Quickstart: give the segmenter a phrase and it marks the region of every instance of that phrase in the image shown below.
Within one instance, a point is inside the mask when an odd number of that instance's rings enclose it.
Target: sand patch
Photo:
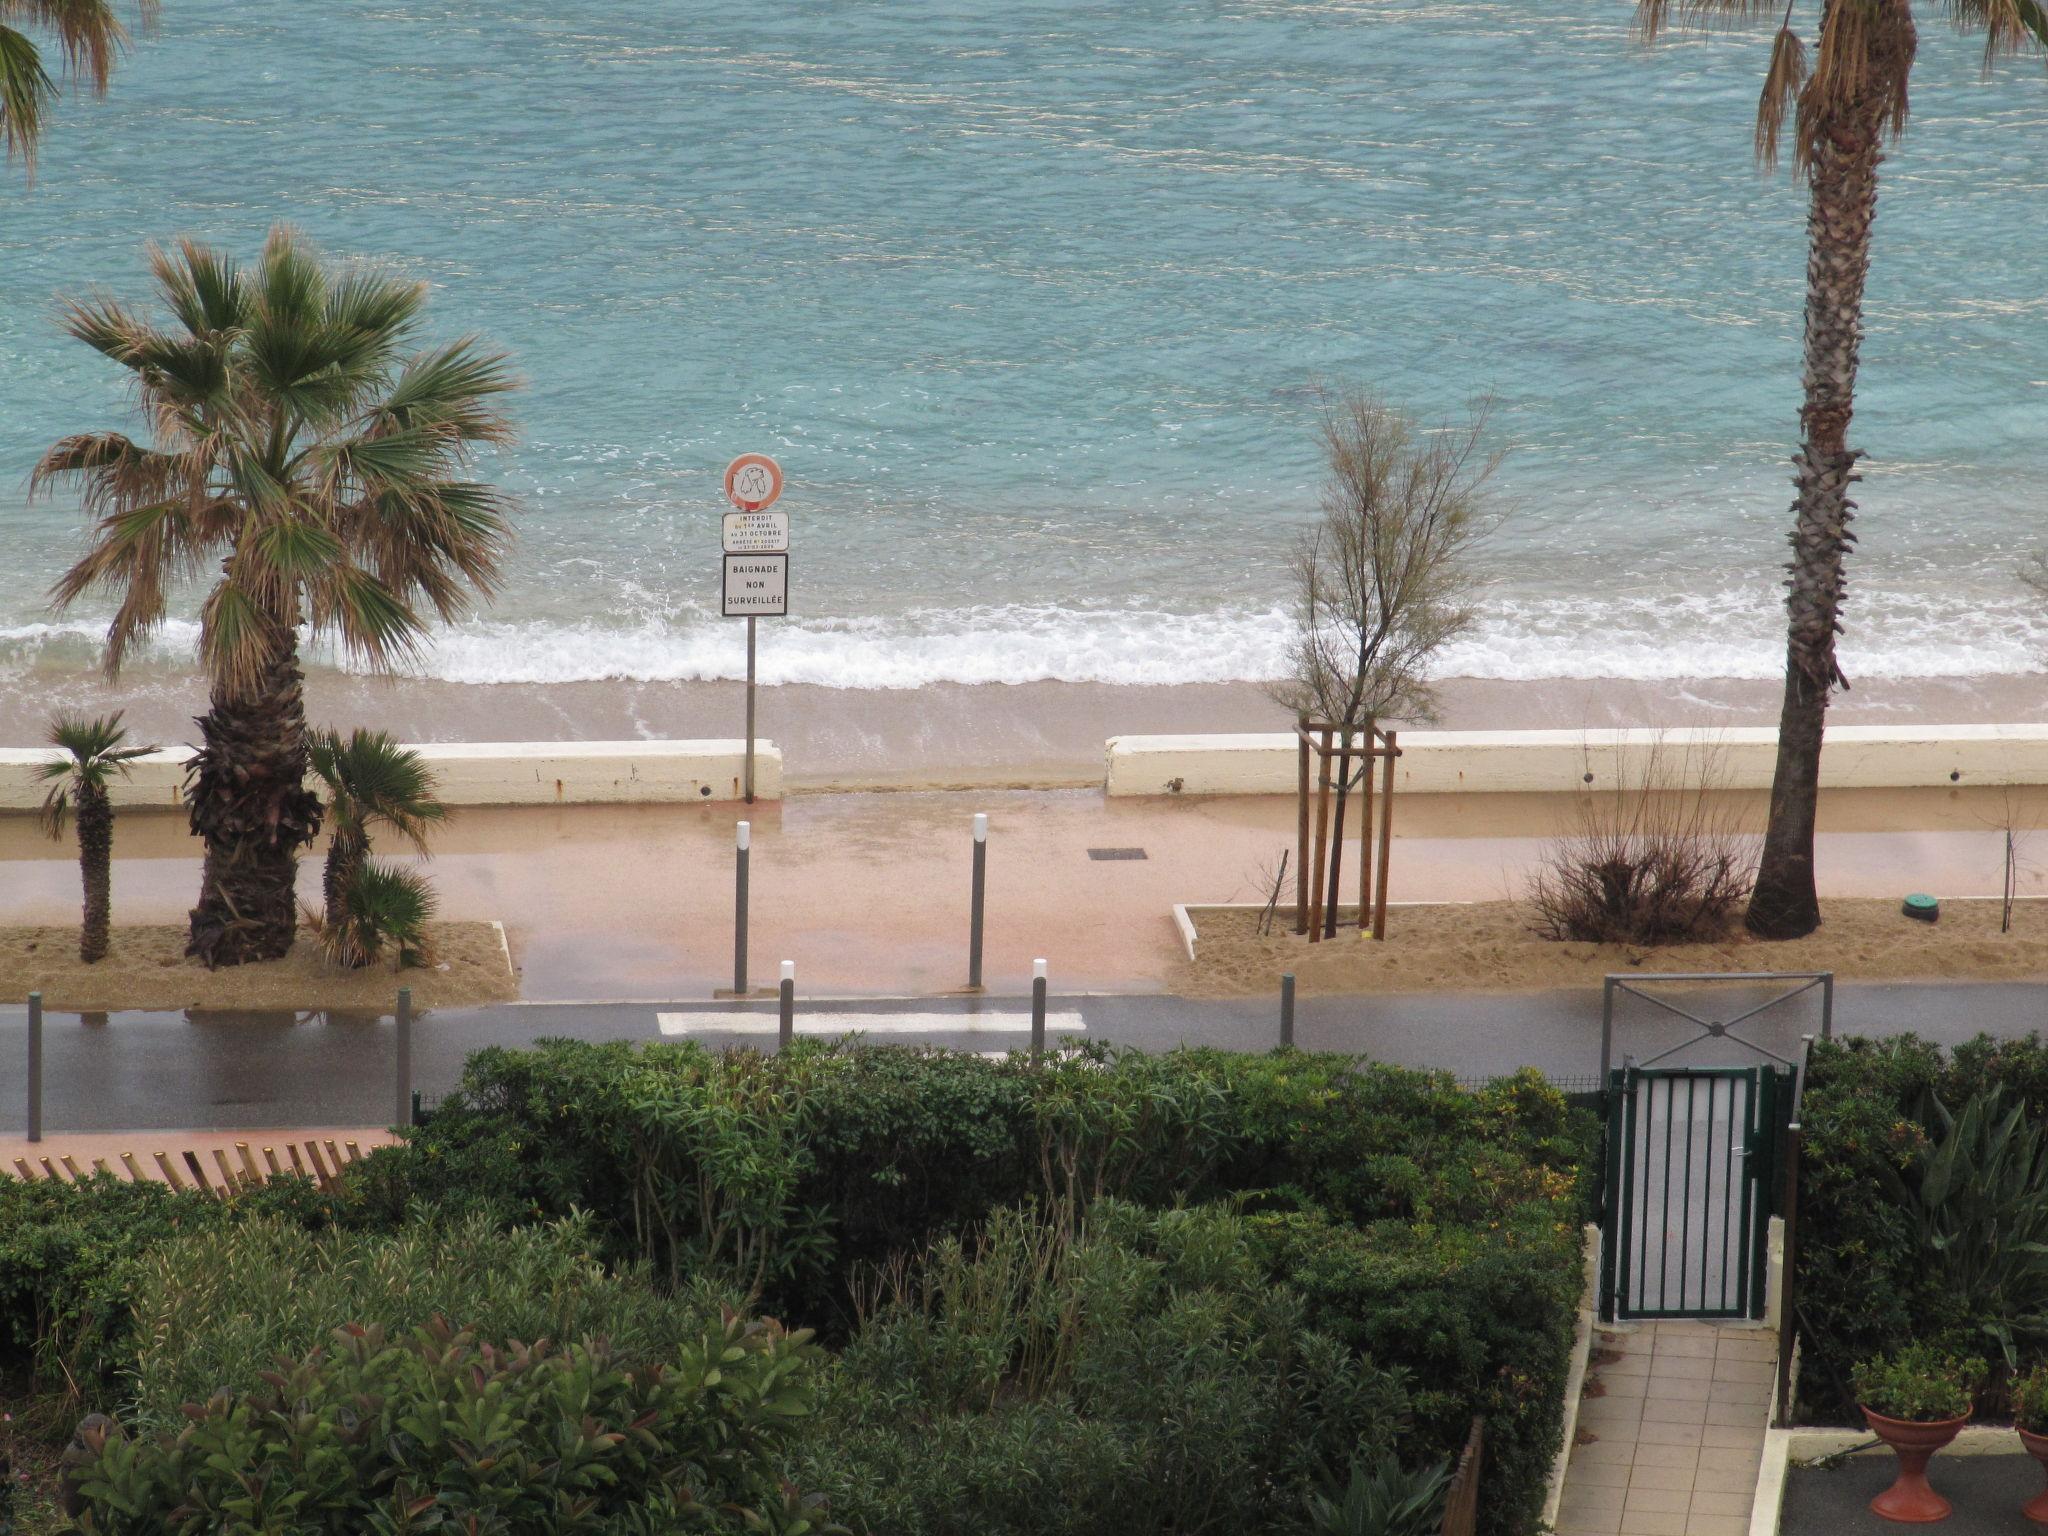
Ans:
[[[2048,903],[2022,901],[2015,908],[2012,932],[2000,933],[1998,901],[1945,901],[1936,925],[1905,918],[1893,900],[1841,899],[1822,902],[1823,926],[1806,939],[1771,943],[1754,940],[1739,928],[1720,943],[1648,948],[1554,942],[1535,936],[1530,909],[1518,902],[1390,908],[1385,942],[1360,939],[1354,927],[1314,946],[1288,932],[1259,937],[1253,910],[1199,911],[1197,961],[1180,963],[1169,989],[1191,995],[1253,995],[1277,989],[1280,975],[1291,970],[1303,992],[1352,993],[1454,990],[1508,991],[1598,985],[1605,974],[1626,972],[1833,971],[1842,980],[2012,980],[2048,977]]]
[[[76,927],[0,925],[0,1002],[22,1003],[31,991],[41,991],[47,1008],[69,1011],[236,1009],[389,1011],[400,985],[411,987],[417,1008],[445,1007],[511,1000],[519,993],[497,925],[483,922],[439,922],[428,927],[436,964],[399,971],[388,964],[351,972],[331,967],[304,933],[285,959],[211,971],[183,954],[188,933],[182,925],[116,927],[107,957],[89,966],[78,960]]]

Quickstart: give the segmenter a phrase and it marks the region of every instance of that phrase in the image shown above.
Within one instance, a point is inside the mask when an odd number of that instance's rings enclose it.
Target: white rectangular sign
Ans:
[[[725,513],[722,518],[722,543],[724,552],[730,554],[786,552],[789,548],[789,516],[787,512],[762,511],[742,512]]]
[[[786,553],[754,554],[729,554],[723,559],[723,616],[786,616],[789,558]]]

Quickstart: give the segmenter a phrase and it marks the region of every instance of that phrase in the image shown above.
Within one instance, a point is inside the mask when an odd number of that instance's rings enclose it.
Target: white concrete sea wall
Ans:
[[[1776,731],[1766,728],[1483,732],[1431,731],[1398,732],[1397,791],[1454,794],[1557,793],[1639,786],[1653,766],[1656,780],[1675,786],[1699,782],[1704,763],[1709,781],[1727,790],[1769,789],[1775,760]],[[1969,725],[1961,726],[1842,726],[1827,730],[1821,773],[1824,788],[1898,788],[2048,784],[2048,725]],[[1289,733],[1270,734],[1121,736],[1107,741],[1106,788],[1111,796],[1293,794],[1298,784],[1296,739]]]
[[[438,776],[440,798],[450,806],[687,803],[741,799],[745,744],[736,740],[461,743],[421,744],[415,747]],[[188,753],[181,747],[139,759],[127,780],[116,780],[114,795],[117,806],[178,809]],[[45,749],[0,749],[0,811],[30,811],[41,805],[46,789],[36,770],[54,755]],[[782,792],[782,756],[775,744],[760,740],[755,749],[756,798],[778,800]]]

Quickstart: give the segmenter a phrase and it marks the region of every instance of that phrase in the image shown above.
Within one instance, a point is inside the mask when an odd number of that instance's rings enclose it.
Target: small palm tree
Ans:
[[[1832,690],[1846,684],[1835,652],[1845,594],[1859,451],[1848,444],[1863,332],[1862,307],[1884,147],[1902,134],[1908,118],[1908,83],[1918,44],[1913,0],[1818,0],[1808,44],[1797,0],[1788,0],[1773,44],[1754,126],[1755,152],[1766,169],[1775,164],[1786,118],[1792,118],[1794,163],[1809,188],[1801,444],[1794,458],[1795,502],[1787,587],[1788,633],[1786,674],[1769,819],[1746,924],[1758,937],[1788,940],[1819,927],[1814,841],[1825,712]],[[1942,13],[1960,31],[1984,33],[1986,71],[2000,56],[2048,46],[2048,10],[2040,0],[1946,0]],[[1653,40],[1673,16],[1693,23],[1776,17],[1777,9],[1751,0],[1637,0],[1642,35]]]
[[[133,643],[160,627],[179,579],[204,574],[214,581],[200,605],[199,655],[212,687],[186,789],[192,828],[207,846],[198,903],[191,912],[188,951],[214,966],[275,958],[289,951],[297,925],[297,855],[318,835],[321,803],[305,786],[309,763],[299,652],[302,635],[325,635],[374,669],[390,669],[417,654],[426,640],[425,612],[449,621],[495,590],[510,534],[508,499],[465,474],[476,446],[512,439],[497,399],[516,384],[506,359],[468,339],[415,352],[426,287],[371,270],[323,264],[295,232],[276,228],[253,270],[189,241],[149,252],[158,294],[175,322],[164,327],[108,297],[71,302],[67,330],[130,373],[154,442],[103,431],[64,438],[43,454],[31,486],[76,485],[94,525],[87,553],[53,587],[58,609],[94,592],[114,598],[105,665],[115,674]]]
[[[68,816],[75,813],[83,894],[83,918],[80,947],[81,960],[89,964],[104,957],[109,947],[113,810],[108,788],[115,775],[126,776],[132,761],[157,750],[156,746],[124,747],[125,731],[119,713],[90,720],[66,716],[52,721],[47,739],[65,755],[41,766],[38,777],[52,784],[40,812],[41,823],[53,839],[60,839]]]
[[[333,907],[317,928],[324,953],[336,964],[352,969],[368,966],[382,959],[387,945],[395,945],[400,967],[422,964],[430,958],[426,930],[437,908],[437,899],[430,885],[416,873],[365,860],[355,868],[338,911]]]
[[[419,753],[396,743],[388,733],[356,729],[346,740],[332,730],[315,730],[308,739],[311,767],[328,791],[327,818],[331,838],[322,881],[326,920],[331,925],[344,916],[345,898],[371,850],[371,829],[380,822],[408,840],[419,853],[427,853],[427,833],[447,820],[447,808],[436,798],[436,778]]]
[[[83,81],[97,95],[105,95],[115,60],[130,36],[107,0],[0,0],[0,147],[10,159],[18,152],[32,175],[37,149],[59,90],[33,37],[9,22],[21,22],[52,34],[67,74]],[[156,0],[143,0],[137,8],[145,24],[154,19]]]

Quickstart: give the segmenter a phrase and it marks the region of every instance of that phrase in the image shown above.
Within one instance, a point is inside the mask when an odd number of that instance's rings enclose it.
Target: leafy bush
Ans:
[[[1391,1446],[1408,1421],[1405,1381],[1310,1327],[1300,1296],[1269,1281],[1245,1218],[1223,1207],[1157,1212],[1106,1199],[1077,1219],[1071,1212],[1000,1211],[973,1240],[943,1239],[917,1262],[894,1267],[872,1294],[872,1313],[849,1347],[805,1466],[804,1482],[829,1492],[835,1509],[860,1530],[910,1536],[956,1532],[1081,1535],[1274,1530],[1276,1509],[1301,1508],[1317,1467]]]
[[[2010,1401],[2015,1421],[2019,1427],[2035,1434],[2048,1434],[2048,1363],[2037,1364],[2025,1375],[2011,1384]]]
[[[131,1306],[138,1354],[134,1362],[134,1409],[143,1424],[170,1426],[183,1403],[251,1386],[277,1357],[299,1358],[319,1345],[339,1323],[372,1321],[401,1336],[441,1315],[485,1338],[532,1342],[606,1340],[613,1358],[633,1367],[668,1358],[721,1312],[721,1298],[700,1287],[658,1294],[639,1273],[609,1273],[594,1257],[590,1219],[583,1217],[503,1232],[479,1216],[447,1225],[423,1223],[390,1234],[331,1231],[315,1234],[280,1219],[254,1219],[221,1232],[166,1240],[137,1261]]]
[[[1852,1417],[1856,1398],[1848,1368],[1905,1339],[1922,1339],[1964,1356],[1994,1344],[2008,1370],[2024,1345],[2043,1336],[2043,1312],[2048,1309],[2048,1256],[2031,1246],[2048,1235],[2048,1158],[2040,1127],[2048,1117],[2048,1051],[2038,1037],[1997,1041],[1981,1036],[1948,1052],[1909,1034],[1885,1039],[1852,1038],[1816,1045],[1801,1111],[1803,1141],[1796,1298],[1806,1363],[1801,1386],[1809,1413]]]
[[[60,1412],[68,1416],[98,1399],[128,1356],[129,1295],[138,1259],[152,1248],[184,1232],[213,1232],[231,1218],[229,1208],[197,1192],[179,1195],[160,1184],[128,1184],[110,1175],[94,1175],[76,1185],[0,1177],[0,1364],[24,1368],[64,1399]]]
[[[790,1536],[822,1529],[816,1503],[789,1497],[780,1471],[795,1428],[811,1411],[815,1347],[770,1323],[729,1319],[681,1348],[670,1364],[626,1369],[604,1345],[492,1347],[437,1323],[403,1344],[389,1344],[381,1326],[339,1330],[334,1348],[265,1374],[261,1387],[187,1406],[183,1429],[136,1440],[121,1429],[87,1431],[76,1478],[85,1509],[76,1525],[81,1536],[138,1536],[170,1529],[327,1533],[518,1530],[543,1535],[768,1530]]]
[[[1983,1358],[1959,1357],[1925,1344],[1911,1344],[1892,1353],[1856,1363],[1850,1373],[1859,1404],[1885,1417],[1918,1422],[1945,1421],[1970,1413],[1976,1388],[1988,1371]]]

